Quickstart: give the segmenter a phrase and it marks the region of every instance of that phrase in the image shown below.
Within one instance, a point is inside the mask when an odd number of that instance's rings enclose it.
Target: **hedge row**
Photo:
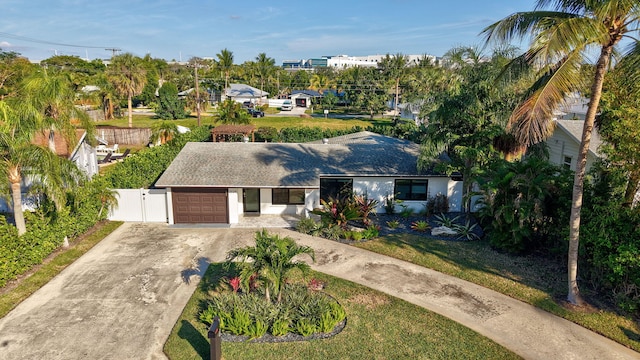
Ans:
[[[36,213],[24,212],[28,232],[19,237],[15,226],[6,222],[5,216],[0,216],[0,288],[40,263],[63,243],[65,236],[72,239],[84,233],[98,222],[106,218],[108,211],[104,209],[101,200],[101,195],[106,188],[103,178],[99,177],[75,189],[70,199],[69,206],[62,211],[54,211],[52,205],[45,202]]]
[[[134,156],[129,157],[123,162],[111,167],[105,176],[112,189],[129,189],[148,188],[156,181],[178,154],[187,142],[201,142],[209,140],[211,136],[209,126],[202,126],[184,134],[180,134],[164,145],[143,149]]]

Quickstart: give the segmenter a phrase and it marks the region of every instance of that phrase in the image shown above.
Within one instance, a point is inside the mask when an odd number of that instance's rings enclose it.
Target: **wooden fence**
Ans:
[[[117,144],[121,147],[121,145],[148,145],[151,135],[151,130],[148,128],[125,128],[103,127],[97,127],[96,134],[100,138],[105,140],[110,144]]]

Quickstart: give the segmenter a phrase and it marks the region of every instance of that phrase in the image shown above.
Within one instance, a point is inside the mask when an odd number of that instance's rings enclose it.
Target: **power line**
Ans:
[[[0,36],[4,36],[10,38],[18,40],[43,44],[69,47],[82,48],[86,48],[105,49],[110,50],[114,47],[104,46],[90,46],[73,44],[54,42],[45,40],[41,40],[8,33],[0,32]]]

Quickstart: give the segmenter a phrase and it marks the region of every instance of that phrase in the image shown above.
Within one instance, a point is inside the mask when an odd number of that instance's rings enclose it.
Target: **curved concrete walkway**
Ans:
[[[197,229],[171,228],[164,224],[147,224],[127,223],[121,227],[0,320],[0,359],[165,359],[162,348],[174,324],[192,293],[199,278],[209,262],[222,261],[227,250],[253,243],[254,229]],[[284,229],[269,230],[293,237],[303,244],[312,246],[316,252],[315,270],[353,281],[403,299],[448,317],[492,339],[527,359],[640,359],[640,354],[581,327],[523,303],[479,286],[414,265],[346,245],[304,235]]]

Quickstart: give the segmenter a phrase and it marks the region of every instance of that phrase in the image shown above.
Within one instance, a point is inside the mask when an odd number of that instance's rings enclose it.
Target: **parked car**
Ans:
[[[258,109],[250,108],[248,108],[247,111],[252,117],[259,118],[264,117],[264,112]]]
[[[282,111],[291,111],[293,109],[293,105],[291,101],[292,100],[285,100],[282,105],[281,108]]]

